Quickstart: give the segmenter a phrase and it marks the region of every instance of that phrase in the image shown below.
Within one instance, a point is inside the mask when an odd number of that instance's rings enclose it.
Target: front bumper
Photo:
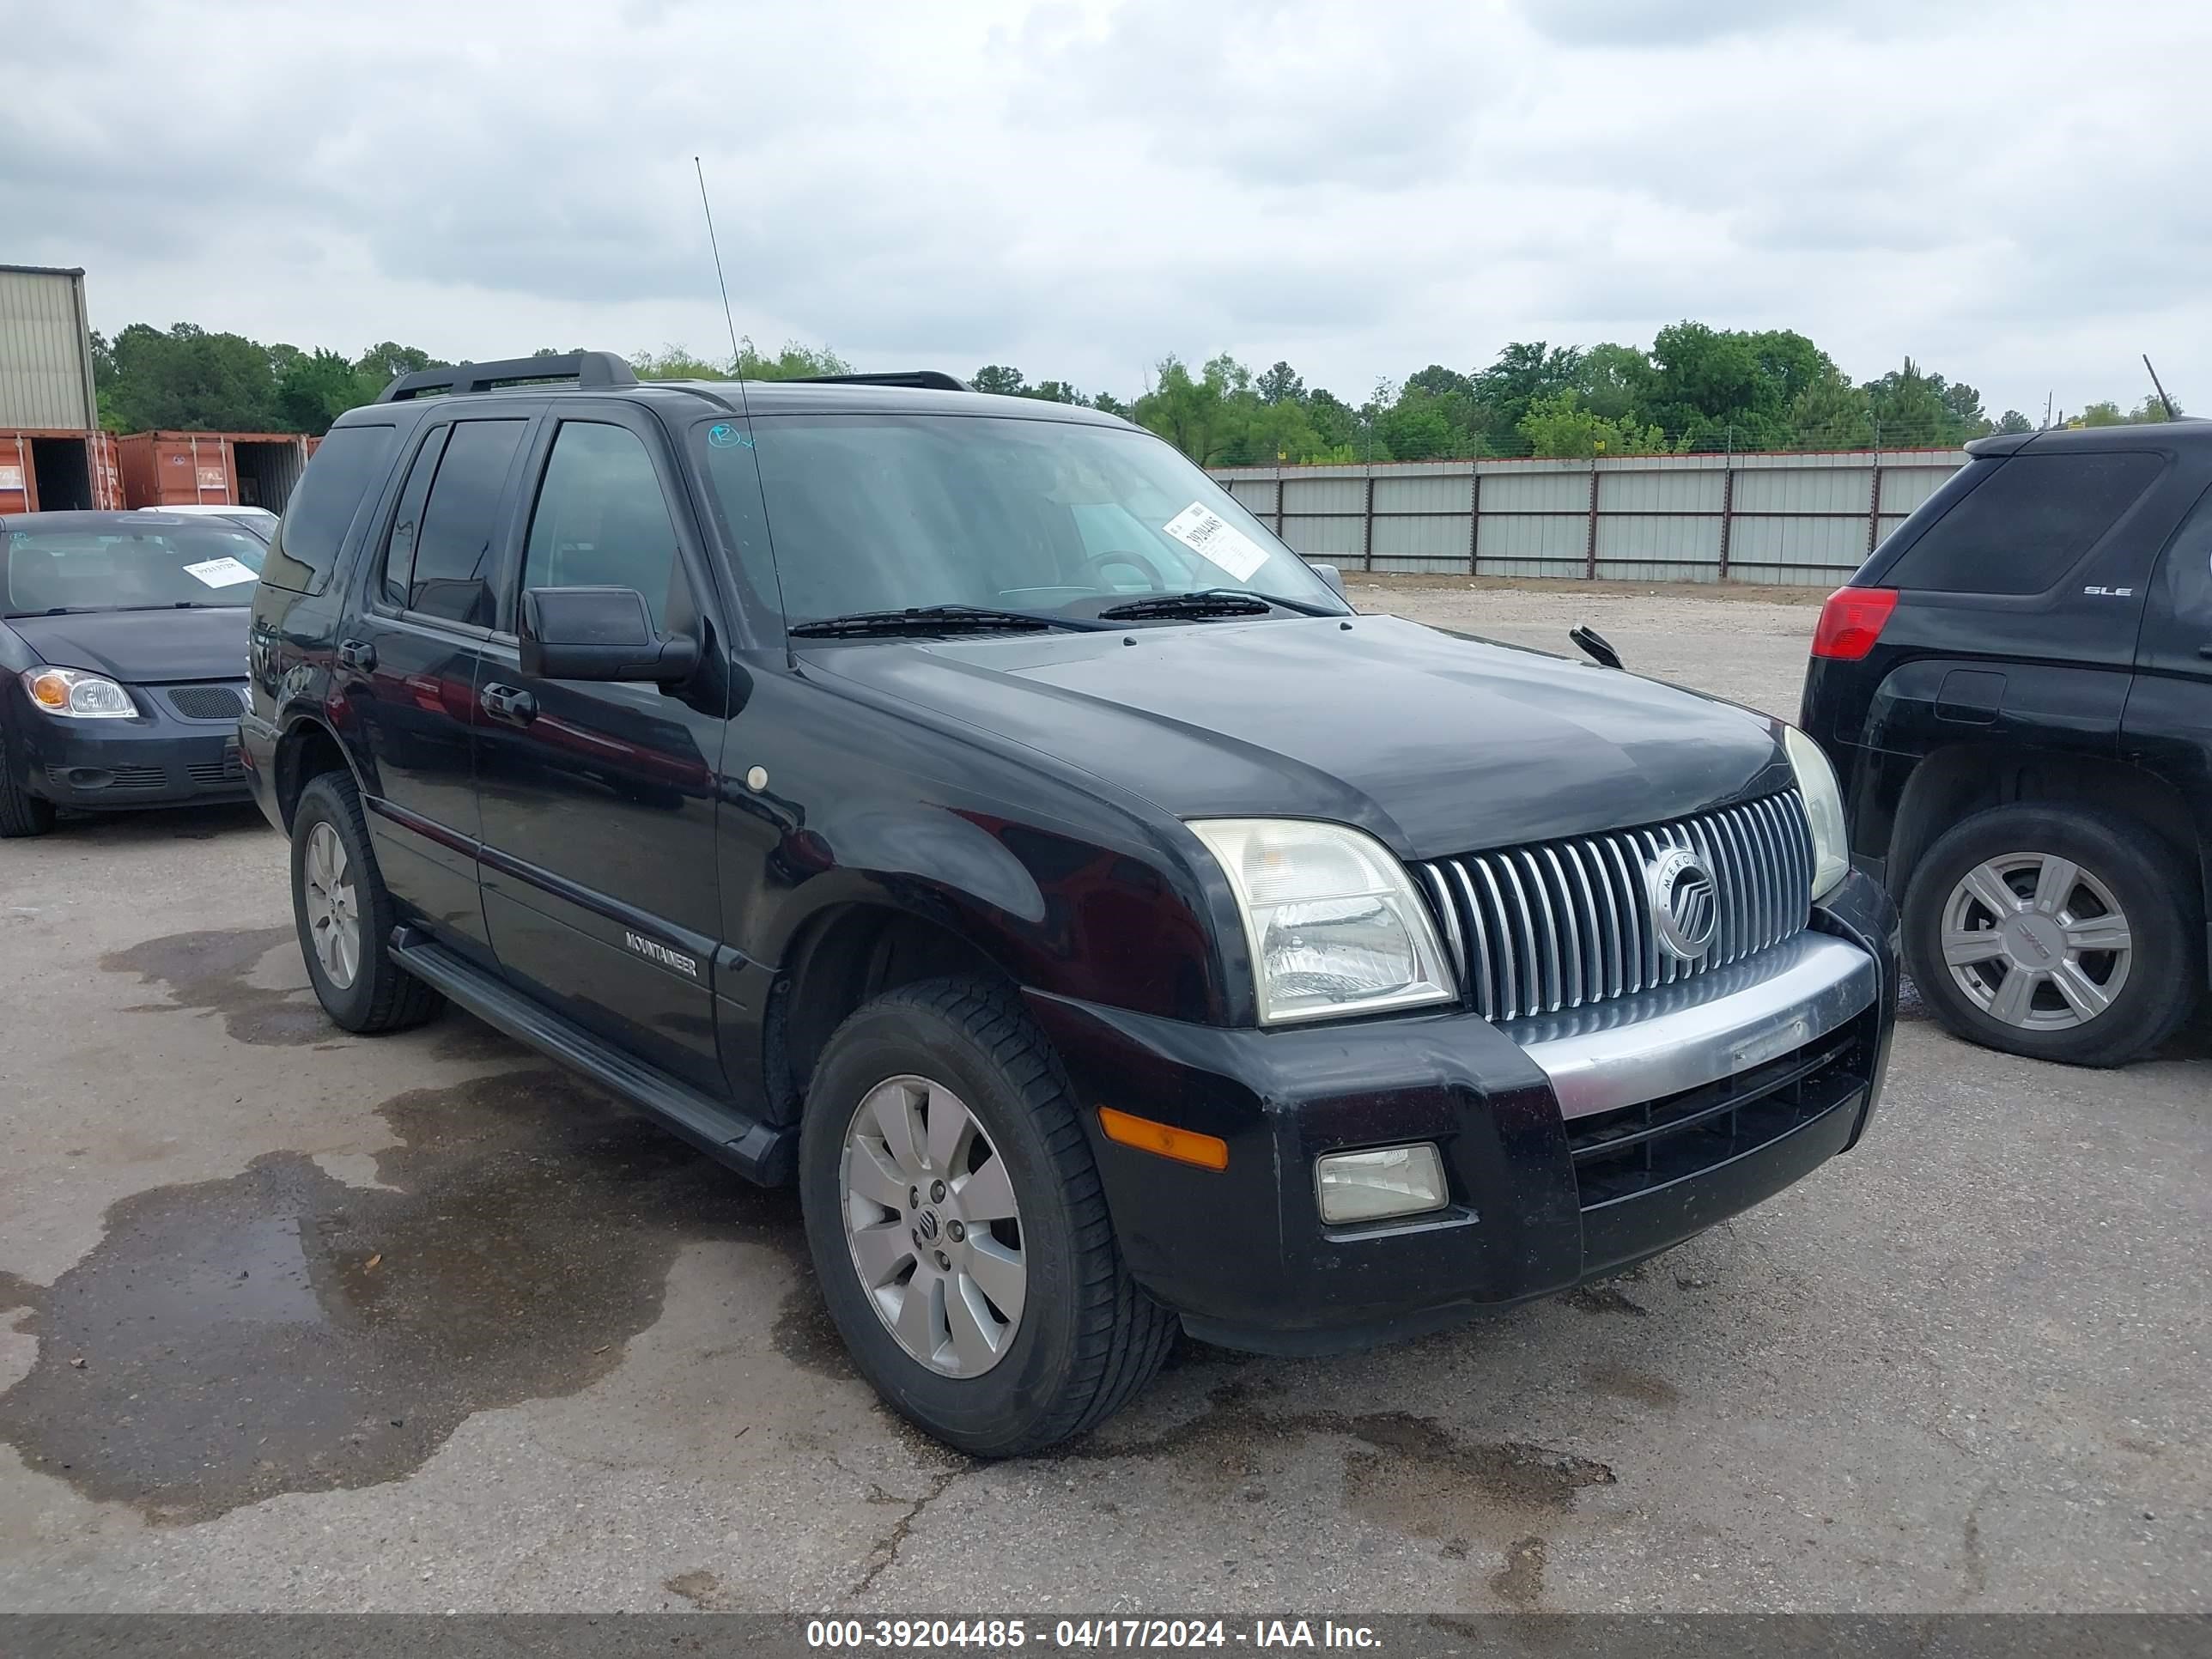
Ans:
[[[1876,1103],[1887,1063],[1897,989],[1894,909],[1875,884],[1856,874],[1815,911],[1813,931],[1758,957],[1646,998],[1503,1030],[1470,1013],[1449,1013],[1267,1031],[1188,1025],[1032,994],[1030,1003],[1063,1058],[1084,1112],[1123,1252],[1136,1278],[1204,1340],[1268,1352],[1317,1353],[1391,1340],[1617,1271],[1771,1196],[1857,1140]],[[1328,1152],[1433,1140],[1443,1155],[1453,1200],[1443,1212],[1340,1228],[1321,1221],[1312,1182],[1315,1160]],[[1106,1104],[1225,1139],[1229,1167],[1216,1173],[1104,1140],[1094,1113]]]
[[[14,725],[16,741],[7,747],[8,763],[17,772],[15,781],[29,793],[64,807],[102,811],[245,799],[250,787],[241,763],[235,720],[182,719],[167,704],[168,688],[132,688],[142,714],[131,719],[87,720],[57,717],[37,709],[16,690]]]

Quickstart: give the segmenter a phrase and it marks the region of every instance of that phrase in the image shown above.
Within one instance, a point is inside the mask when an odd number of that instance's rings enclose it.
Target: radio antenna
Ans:
[[[704,215],[733,354],[732,367],[740,394],[740,404],[745,407],[746,417],[749,421],[749,401],[746,398],[743,369],[743,353],[734,323],[712,217],[711,208],[700,158],[695,154],[695,172],[697,176]]]
[[[2146,352],[2142,357],[2168,420],[2177,420],[2179,416],[2171,399],[2166,393]]]

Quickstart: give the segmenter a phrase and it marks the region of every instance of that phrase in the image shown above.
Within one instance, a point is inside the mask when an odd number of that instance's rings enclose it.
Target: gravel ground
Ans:
[[[315,1010],[289,933],[283,846],[247,811],[76,822],[47,840],[0,845],[0,933],[13,974],[0,1021],[0,1609],[824,1609],[869,1613],[1350,1609],[2212,1609],[2212,1331],[2202,1269],[2212,1191],[2212,1045],[2201,1030],[2165,1057],[2115,1074],[2071,1072],[1982,1053],[1909,1019],[1882,1110],[1862,1146],[1765,1206],[1610,1284],[1371,1355],[1317,1363],[1250,1359],[1191,1345],[1137,1406],[1061,1457],[973,1465],[906,1432],[849,1373],[821,1318],[789,1199],[750,1189],[465,1017],[382,1041],[344,1036]],[[1789,713],[1814,611],[1802,596],[1455,584],[1356,586],[1361,605],[1563,650],[1565,627],[1588,619],[1639,669]]]
[[[1808,647],[1826,591],[1730,584],[1724,586],[1655,586],[1611,582],[1524,582],[1457,578],[1375,580],[1346,574],[1348,594],[1363,611],[1386,611],[1443,627],[1577,657],[1567,630],[1585,623],[1612,643],[1630,671],[1705,690],[1793,720],[1796,717]]]

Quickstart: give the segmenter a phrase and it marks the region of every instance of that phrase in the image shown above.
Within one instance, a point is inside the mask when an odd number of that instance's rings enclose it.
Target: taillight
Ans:
[[[1896,589],[1844,587],[1835,592],[1822,607],[1811,647],[1811,654],[1817,658],[1853,662],[1864,659],[1875,647],[1899,598]]]

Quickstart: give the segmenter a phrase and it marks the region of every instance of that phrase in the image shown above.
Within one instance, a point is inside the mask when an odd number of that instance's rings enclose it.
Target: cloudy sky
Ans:
[[[1248,0],[1066,0],[1049,4],[763,5],[650,0],[174,5],[0,0],[0,261],[86,266],[95,327],[179,320],[351,353],[383,337],[483,360],[548,344],[727,350],[691,163],[704,159],[740,332],[827,344],[865,367],[1012,365],[1131,396],[1162,353],[1277,360],[1346,395],[1432,362],[1470,368],[1511,339],[1643,343],[1670,319],[1802,329],[1863,380],[1905,356],[1979,386],[1991,411],[2142,395],[2144,349],[2184,404],[2212,410],[2212,5],[2117,1],[1950,6],[1936,0],[1502,0],[1448,5]]]

